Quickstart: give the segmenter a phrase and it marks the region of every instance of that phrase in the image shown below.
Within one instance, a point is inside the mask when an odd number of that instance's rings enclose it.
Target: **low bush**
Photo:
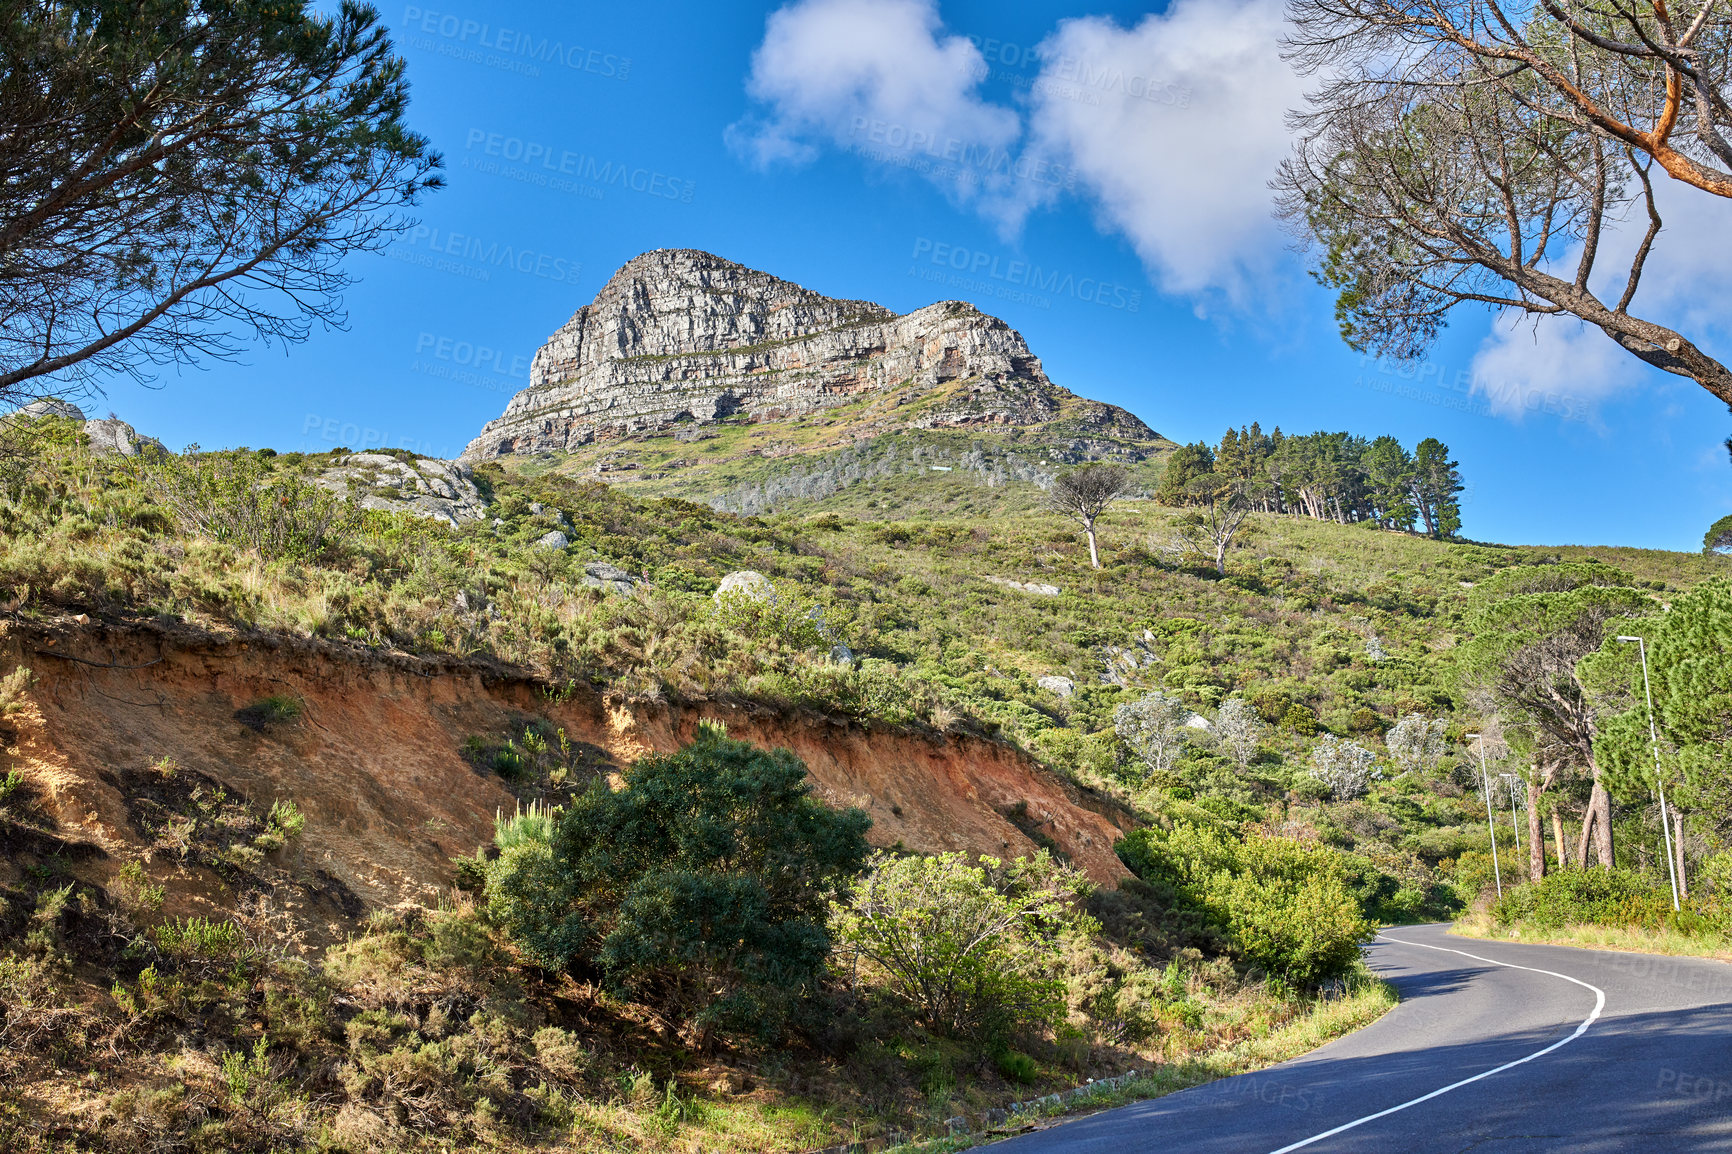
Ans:
[[[1726,931],[1727,919],[1719,906],[1692,901],[1681,911],[1673,911],[1670,891],[1656,886],[1653,880],[1630,870],[1567,870],[1547,875],[1542,880],[1509,887],[1490,907],[1494,921],[1504,927],[1521,925],[1547,930],[1576,925],[1598,925],[1699,934]]]
[[[831,952],[824,918],[830,896],[859,870],[865,859],[868,818],[860,810],[833,811],[812,797],[804,765],[787,750],[766,751],[728,738],[721,727],[705,725],[696,741],[672,755],[642,758],[626,774],[626,788],[614,791],[601,781],[565,809],[544,841],[524,830],[488,869],[488,909],[533,960],[550,969],[580,968],[600,971],[611,990],[649,1004],[673,1024],[693,1027],[705,1041],[717,1030],[769,1034],[779,1028],[791,1000],[813,988]]]
[[[837,905],[832,921],[844,966],[862,967],[925,1026],[942,1034],[1000,1046],[1018,1029],[1039,1033],[1062,1021],[1067,1003],[1060,940],[1099,927],[1073,907],[1089,888],[1084,880],[1042,851],[1034,858],[1003,863],[987,857],[974,864],[960,852],[927,857],[878,854],[847,900]]]
[[[235,717],[256,731],[263,731],[270,725],[290,722],[298,718],[304,709],[299,698],[285,695],[273,695],[261,699],[246,706],[236,712]]]
[[[359,529],[363,510],[296,473],[276,469],[268,457],[244,452],[201,453],[190,447],[186,454],[152,456],[136,465],[144,490],[167,510],[182,530],[258,551],[264,558],[308,562],[328,556]]]
[[[1346,974],[1358,959],[1358,948],[1374,931],[1348,887],[1340,861],[1333,851],[1284,838],[1252,834],[1242,840],[1228,833],[1180,823],[1169,832],[1153,828],[1137,829],[1114,847],[1130,869],[1146,881],[1169,887],[1180,900],[1198,908],[1226,933],[1236,954],[1251,966],[1306,986]]]

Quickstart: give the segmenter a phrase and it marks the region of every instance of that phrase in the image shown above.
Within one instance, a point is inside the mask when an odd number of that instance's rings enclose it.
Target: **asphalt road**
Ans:
[[[1493,1152],[1732,1151],[1732,965],[1712,961],[1456,938],[1440,925],[1390,929],[1366,949],[1369,966],[1399,989],[1403,1001],[1375,1024],[1299,1058],[1265,1070],[1078,1119],[992,1146],[1005,1154],[1067,1154],[1279,1152]]]

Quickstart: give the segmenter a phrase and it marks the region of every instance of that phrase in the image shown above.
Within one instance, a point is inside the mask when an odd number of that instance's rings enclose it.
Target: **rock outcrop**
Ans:
[[[1023,582],[996,576],[987,575],[983,578],[990,583],[1021,592],[1041,596],[1059,596],[1063,590],[1058,586],[1040,582]]]
[[[364,508],[406,512],[445,522],[455,528],[484,517],[485,502],[466,465],[432,458],[416,458],[409,462],[385,453],[365,452],[351,454],[315,478],[315,483],[347,499],[358,501]]]
[[[148,449],[166,453],[166,448],[155,438],[140,435],[132,425],[117,418],[85,420],[82,427],[89,440],[89,448],[96,453],[133,457]]]
[[[45,397],[34,400],[20,407],[15,415],[22,418],[30,418],[53,417],[76,421],[82,423],[86,418],[81,408],[63,399]]]
[[[639,579],[623,569],[606,562],[592,562],[586,565],[583,582],[585,586],[602,589],[608,592],[628,594],[634,592],[639,583]]]
[[[528,384],[467,448],[461,459],[477,461],[518,454],[571,450],[594,441],[718,420],[738,413],[761,419],[797,416],[876,394],[906,391],[909,428],[1021,426],[1061,423],[1069,436],[1148,441],[1156,434],[1126,410],[1077,397],[1051,382],[1021,336],[1009,326],[961,301],[940,302],[901,316],[871,302],[833,299],[707,253],[690,250],[654,250],[630,261],[537,352]]]
[[[88,447],[94,454],[133,457],[148,449],[165,452],[166,448],[155,438],[141,435],[128,423],[114,416],[104,419],[86,419],[84,412],[76,404],[57,398],[40,398],[22,406],[12,415],[13,419],[31,420],[50,417],[78,422],[88,439]]]

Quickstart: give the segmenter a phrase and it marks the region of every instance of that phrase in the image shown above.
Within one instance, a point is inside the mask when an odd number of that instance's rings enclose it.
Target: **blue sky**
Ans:
[[[1469,537],[1516,543],[1628,544],[1694,550],[1707,524],[1732,509],[1732,471],[1722,446],[1732,415],[1695,385],[1637,366],[1596,333],[1495,329],[1491,315],[1461,313],[1427,365],[1403,371],[1366,361],[1338,341],[1327,299],[1269,219],[1265,183],[1283,148],[1279,114],[1303,88],[1274,56],[1280,6],[1272,0],[1178,0],[1166,9],[1123,4],[804,0],[786,7],[740,3],[547,4],[450,2],[381,7],[411,71],[411,122],[444,152],[448,184],[418,210],[423,224],[386,255],[355,259],[347,329],[162,378],[150,389],[119,381],[91,409],[110,409],[168,443],[313,449],[380,443],[453,456],[525,381],[529,357],[625,260],[651,247],[699,247],[836,296],[871,299],[903,312],[940,299],[965,298],[1019,328],[1058,384],[1127,407],[1170,438],[1212,440],[1238,423],[1446,440],[1470,484],[1463,516]],[[1724,330],[1697,338],[1725,357]]]

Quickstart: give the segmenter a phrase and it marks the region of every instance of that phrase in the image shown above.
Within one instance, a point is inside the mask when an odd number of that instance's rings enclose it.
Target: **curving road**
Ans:
[[[1300,1058],[1260,1071],[1068,1122],[994,1145],[1005,1154],[1273,1154],[1286,1151],[1425,1154],[1511,1152],[1732,1151],[1732,966],[1714,961],[1455,938],[1440,925],[1399,927],[1381,934],[1367,950],[1369,966],[1399,989],[1403,1001],[1378,1022]]]

